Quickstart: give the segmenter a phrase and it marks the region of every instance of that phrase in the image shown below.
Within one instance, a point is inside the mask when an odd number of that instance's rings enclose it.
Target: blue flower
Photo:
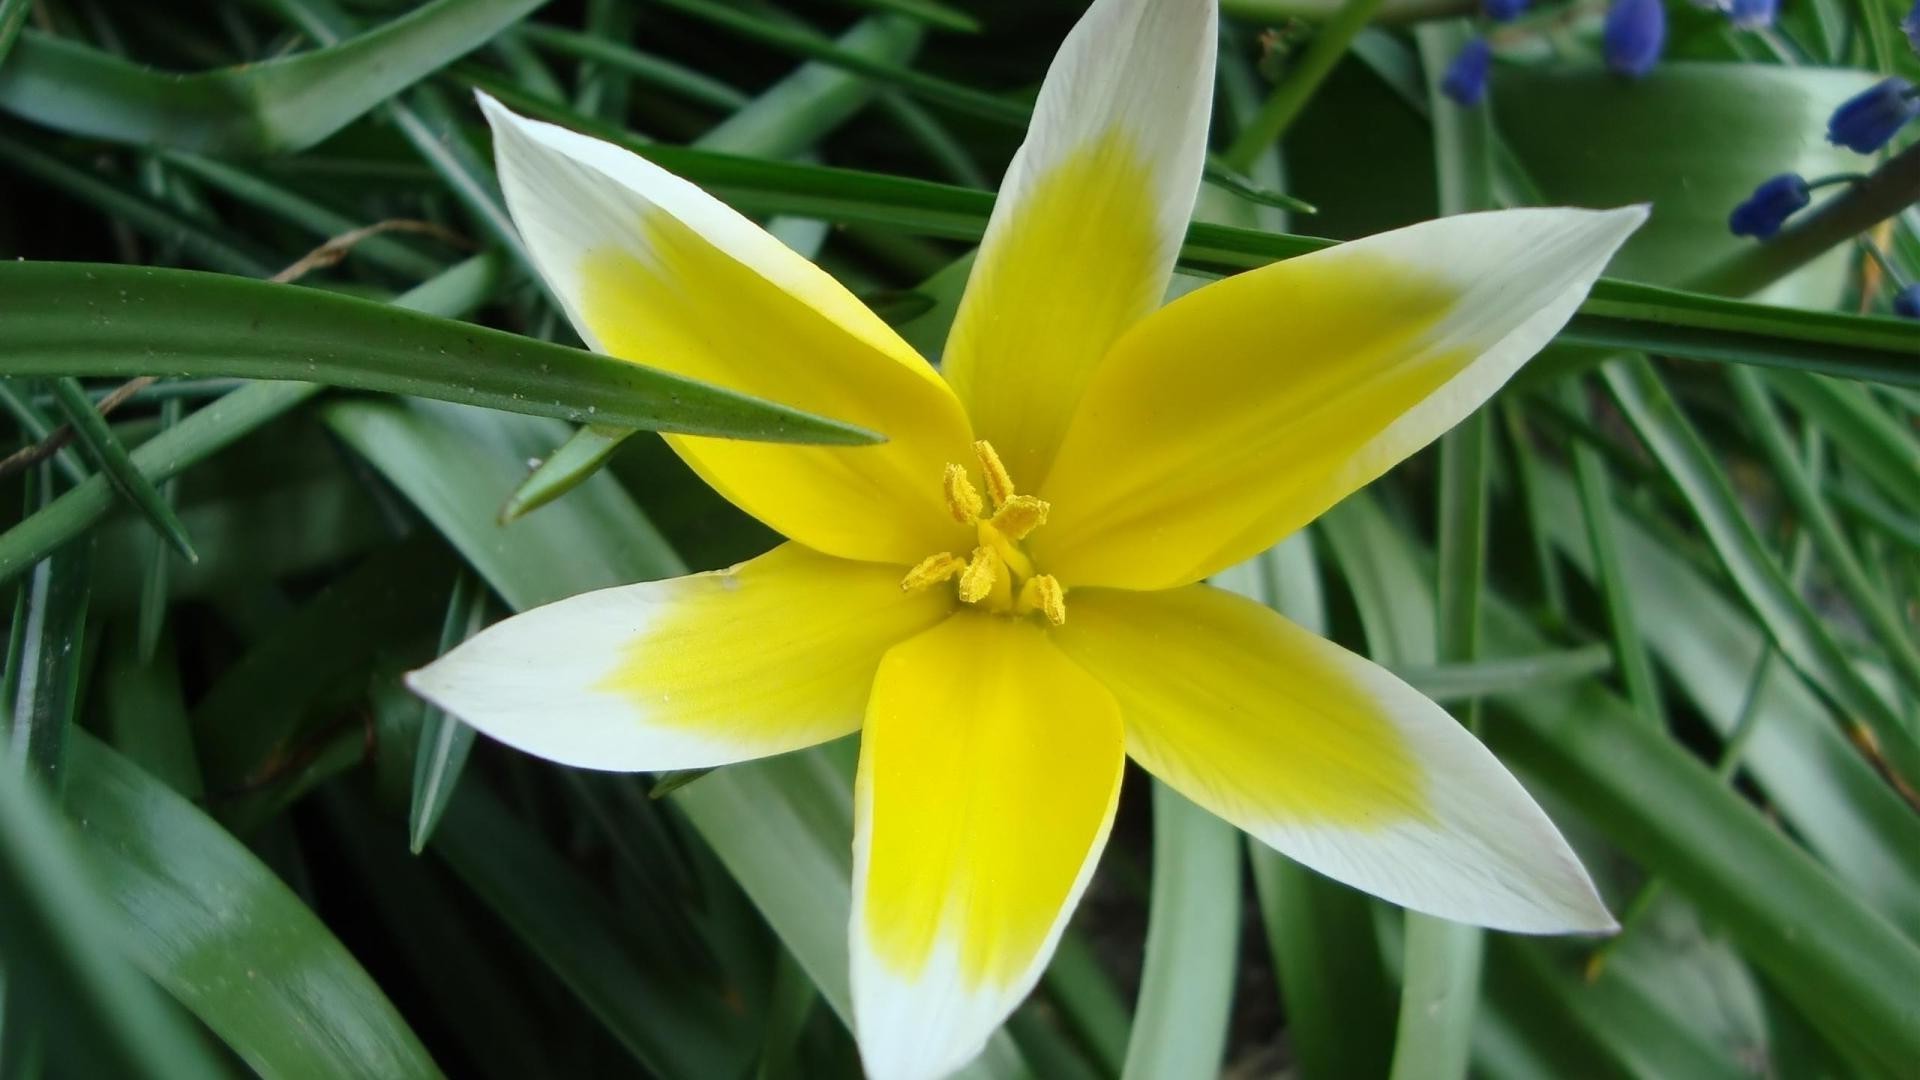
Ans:
[[[1779,6],[1779,0],[1731,0],[1728,10],[1729,20],[1734,27],[1745,30],[1757,30],[1773,25]]]
[[[1518,17],[1527,9],[1529,0],[1482,0],[1482,7],[1486,17],[1495,22],[1508,22]]]
[[[1765,239],[1776,234],[1787,218],[1810,204],[1809,184],[1799,175],[1787,172],[1762,182],[1745,201],[1736,206],[1729,217],[1729,228],[1734,235]]]
[[[1896,315],[1910,319],[1920,319],[1920,284],[1906,286],[1895,294],[1892,305]]]
[[[1450,98],[1462,106],[1475,106],[1484,98],[1491,64],[1491,48],[1484,38],[1475,38],[1468,42],[1448,67],[1441,84],[1442,91]]]
[[[1662,0],[1614,0],[1607,14],[1603,31],[1603,51],[1607,67],[1617,73],[1637,78],[1646,74],[1657,62],[1663,50],[1666,33],[1666,15]]]
[[[1829,120],[1828,137],[1830,142],[1863,154],[1878,151],[1906,124],[1920,113],[1920,99],[1916,99],[1912,84],[1898,77],[1890,77],[1847,100],[1836,109]]]

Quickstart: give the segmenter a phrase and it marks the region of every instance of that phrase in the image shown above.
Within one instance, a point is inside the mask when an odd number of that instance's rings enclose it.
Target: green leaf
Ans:
[[[851,445],[874,441],[874,437],[853,427],[623,361],[402,308],[313,290],[199,272],[94,264],[13,262],[0,265],[0,292],[6,296],[6,318],[0,324],[0,374],[229,375],[259,379],[301,379],[354,389],[432,397],[509,411],[683,433]]]
[[[1856,670],[1828,628],[1797,593],[1744,514],[1729,480],[1647,360],[1637,357],[1610,364],[1604,371],[1606,382],[1642,439],[1681,491],[1727,573],[1788,660],[1843,705],[1850,725],[1861,725],[1877,743],[1894,773],[1910,785],[1920,783],[1920,747],[1901,719]]]
[[[1606,645],[1597,644],[1571,649],[1461,663],[1430,666],[1395,666],[1394,673],[1430,698],[1441,703],[1465,702],[1493,695],[1521,691],[1539,686],[1579,682],[1609,672],[1613,667],[1612,653]]]
[[[119,953],[126,932],[100,894],[98,881],[76,851],[66,824],[58,819],[31,774],[0,767],[0,952],[6,956],[7,1025],[11,1033],[29,1013],[45,1034],[59,1073],[185,1080],[221,1076],[224,1072],[199,1035]],[[83,780],[72,785],[76,797],[87,791]]]
[[[1785,663],[1768,664],[1755,698],[1756,713],[1741,766],[1787,825],[1864,900],[1920,940],[1920,820],[1838,729],[1825,705]],[[1669,541],[1615,508],[1622,565],[1636,599],[1635,614],[1646,642],[1670,672],[1685,674],[1672,684],[1724,740],[1734,737],[1753,674],[1773,649],[1772,639],[1741,604],[1674,550]],[[1545,473],[1542,490],[1554,543],[1577,569],[1593,577],[1591,555],[1579,525],[1580,510],[1571,482],[1557,473]],[[1572,687],[1541,688],[1565,693]]]
[[[612,931],[621,921],[569,865],[489,796],[474,786],[455,796],[434,838],[434,851],[537,954],[652,1073],[689,1080],[740,1075],[755,1047],[740,1035],[740,1017],[727,1014],[719,986],[700,986],[693,972],[646,972],[635,963],[630,950]]]
[[[77,545],[39,564],[23,588],[15,622],[18,632],[9,649],[8,667],[12,676],[11,697],[7,702],[7,752],[0,771],[30,771],[57,793],[65,783],[76,708],[90,592],[91,548],[87,545]]]
[[[1858,553],[1845,535],[1820,489],[1817,476],[1811,475],[1793,448],[1789,436],[1776,411],[1760,374],[1739,368],[1727,371],[1735,396],[1768,461],[1777,483],[1794,509],[1827,570],[1851,602],[1855,611],[1873,632],[1895,673],[1905,680],[1908,695],[1920,695],[1920,648],[1916,648],[1911,629],[1871,579]]]
[[[600,469],[626,439],[635,433],[634,429],[602,424],[588,424],[575,431],[565,442],[545,457],[513,491],[500,515],[503,522],[511,522],[561,497]]]
[[[1615,350],[1629,348],[1701,359],[1794,369],[1920,387],[1920,325],[1892,318],[1795,309],[1602,278],[1557,342]],[[503,81],[474,80],[520,111],[562,123],[631,149],[748,212],[796,214],[842,223],[887,226],[927,235],[977,242],[983,232],[994,198],[990,193],[928,181],[820,166],[766,161],[641,142],[623,132],[522,93]],[[1184,268],[1216,273],[1236,272],[1328,247],[1329,240],[1203,223],[1191,225],[1181,257]]]
[[[1154,870],[1141,987],[1122,1075],[1123,1080],[1151,1080],[1158,1077],[1217,1075],[1221,1068],[1233,998],[1240,925],[1239,835],[1233,827],[1158,781],[1154,783]]]
[[[1667,285],[1684,284],[1728,256],[1759,246],[1757,240],[1731,235],[1726,215],[1765,178],[1789,171],[1813,178],[1860,169],[1862,158],[1808,133],[1822,131],[1836,106],[1873,82],[1869,73],[1830,67],[1692,62],[1668,58],[1642,79],[1620,80],[1597,65],[1551,70],[1534,64],[1505,67],[1489,87],[1502,137],[1513,149],[1546,204],[1600,206],[1652,203],[1654,216],[1629,239],[1609,269],[1615,276]],[[1847,254],[1837,249],[1765,297],[1809,307],[1831,307],[1841,298]]]
[[[321,385],[301,382],[274,382],[246,386],[194,414],[133,451],[132,460],[151,481],[165,481],[318,393]],[[105,477],[91,477],[0,536],[0,581],[5,581],[98,522],[113,505],[113,492]],[[395,299],[394,305],[449,316],[473,309],[489,294],[498,280],[498,263],[482,255],[466,261]]]
[[[71,424],[77,439],[115,487],[152,525],[158,534],[191,563],[198,559],[184,527],[161,492],[133,465],[127,452],[75,379],[63,376],[53,381],[55,398]]]
[[[1780,371],[1768,374],[1768,383],[1809,422],[1817,423],[1825,435],[1888,497],[1896,500],[1911,513],[1920,513],[1920,442],[1868,393],[1865,387],[1799,372]]]
[[[249,1067],[266,1078],[356,1075],[438,1077],[439,1070],[375,983],[306,906],[240,843],[174,792],[86,734],[78,734],[65,804],[81,834],[95,894],[107,902],[135,963],[199,1019]],[[148,1045],[150,1060],[166,1053]]]
[[[1607,614],[1607,623],[1627,696],[1647,723],[1664,728],[1667,714],[1636,621],[1632,596],[1619,555],[1612,490],[1612,478],[1598,452],[1591,445],[1575,439],[1569,446],[1581,499],[1581,511]],[[1578,376],[1564,381],[1562,395],[1567,408],[1579,416],[1587,413],[1585,388]]]
[[[1831,1033],[1853,1044],[1896,1074],[1920,1054],[1920,1033],[1909,988],[1920,979],[1920,950],[1805,854],[1703,764],[1635,718],[1627,705],[1591,684],[1581,688],[1538,691],[1501,700],[1519,722],[1494,731],[1494,746],[1573,803],[1615,843],[1691,899],[1741,947],[1743,954]],[[1505,619],[1495,638],[1513,644],[1535,637]]]
[[[33,30],[23,33],[9,62],[0,71],[0,108],[39,124],[77,135],[226,156],[266,156],[296,152],[318,143],[400,91],[481,44],[541,5],[542,0],[433,0],[407,14],[341,44],[288,57],[185,75],[144,68],[102,51]]]
[[[424,848],[456,789],[475,736],[474,729],[431,705],[423,702],[418,749],[416,753],[409,818],[409,847],[416,855]],[[471,573],[463,570],[457,575],[442,628],[437,655],[443,655],[478,631],[483,623],[487,599],[486,590]]]

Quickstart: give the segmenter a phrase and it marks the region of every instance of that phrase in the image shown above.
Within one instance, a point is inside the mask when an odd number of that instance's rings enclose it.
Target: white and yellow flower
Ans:
[[[1518,932],[1604,931],[1612,922],[1566,842],[1513,777],[1445,712],[1384,670],[1203,579],[1272,545],[1440,434],[1482,403],[1563,326],[1643,210],[1518,209],[1429,222],[1240,274],[1161,305],[1200,182],[1213,77],[1215,0],[1097,0],[1056,58],[995,209],[938,372],[828,275],[693,185],[617,147],[514,114],[484,97],[507,201],[535,263],[592,348],[885,432],[884,445],[833,449],[669,436],[704,481],[790,541],[732,570],[587,593],[501,622],[411,678],[415,690],[498,740],[558,762],[597,769],[654,771],[714,766],[805,747],[861,730],[851,956],[857,1036],[869,1071],[880,1078],[941,1076],[965,1063],[1036,982],[1106,840],[1127,755],[1198,803],[1315,870],[1420,912]]]

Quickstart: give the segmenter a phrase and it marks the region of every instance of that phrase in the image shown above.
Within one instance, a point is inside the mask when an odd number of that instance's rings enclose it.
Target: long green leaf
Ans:
[[[1920,387],[1920,324],[1891,318],[1805,310],[1719,297],[1612,279],[1602,279],[1557,341],[1608,349],[1630,348],[1717,361],[1753,364]],[[741,158],[645,142],[559,106],[525,95],[504,81],[479,81],[517,109],[572,126],[622,145],[699,184],[745,211],[818,217],[839,223],[887,226],[931,236],[978,241],[991,211],[991,193],[928,181],[829,167]],[[1235,272],[1331,246],[1328,240],[1197,222],[1189,228],[1181,264],[1207,272]]]
[[[1158,1077],[1215,1075],[1220,1071],[1232,1004],[1239,933],[1239,838],[1234,828],[1162,783],[1154,783],[1154,869],[1141,989],[1122,1075],[1123,1080],[1151,1080]]]
[[[423,849],[454,793],[476,734],[471,727],[423,701],[418,750],[416,754],[409,817],[409,846],[416,855]],[[487,600],[486,592],[473,575],[463,569],[456,579],[443,624],[438,651],[442,655],[481,629]]]
[[[33,31],[23,33],[8,63],[0,71],[0,108],[42,125],[85,136],[227,156],[286,154],[313,146],[405,88],[481,44],[541,5],[544,0],[435,0],[342,44],[284,58],[185,75],[144,68],[97,49]]]
[[[1920,695],[1920,651],[1901,615],[1870,579],[1859,554],[1841,530],[1838,520],[1819,488],[1818,480],[1797,457],[1760,374],[1747,369],[1730,369],[1728,375],[1742,409],[1781,488],[1798,515],[1826,567],[1866,624],[1872,629],[1895,672],[1905,681],[1908,695]]]
[[[594,420],[656,430],[770,440],[859,444],[874,438],[854,427],[611,358],[388,305],[281,285],[199,272],[108,265],[18,262],[0,264],[0,374],[229,375],[259,379],[298,379],[355,389],[414,395],[577,421]]]
[[[116,912],[134,960],[262,1077],[290,1079],[317,1075],[437,1077],[439,1070],[375,983],[307,907],[239,842],[174,792],[87,735],[77,734],[65,805],[83,835],[96,891]]]
[[[1633,717],[1627,706],[1591,684],[1583,688],[1539,691],[1502,700],[1522,722],[1495,731],[1494,745],[1576,804],[1612,840],[1689,897],[1726,929],[1752,963],[1773,975],[1781,987],[1825,1025],[1896,1073],[1920,1057],[1920,1009],[1909,990],[1920,981],[1920,950],[1817,865],[1701,763]],[[1499,635],[1510,642],[1521,639],[1513,622]]]
[[[123,931],[76,850],[65,824],[57,818],[33,776],[14,769],[0,769],[0,951],[6,958],[8,1027],[17,1026],[28,1009],[47,1035],[56,1062],[74,1075],[137,1077],[161,1080],[202,1080],[224,1072],[190,1023],[185,1023],[120,953]]]
[[[82,651],[91,590],[91,546],[78,545],[39,565],[21,590],[22,618],[18,620],[19,638],[9,644],[10,698],[7,702],[6,760],[0,762],[0,771],[30,771],[57,793],[64,785],[77,703]]]
[[[77,380],[64,376],[53,381],[55,397],[68,419],[77,439],[116,488],[141,513],[146,516],[158,534],[191,563],[199,561],[185,528],[158,488],[133,465],[127,451],[89,400]]]
[[[1738,497],[1710,451],[1674,401],[1650,363],[1641,357],[1609,364],[1604,373],[1607,384],[1646,444],[1682,491],[1726,571],[1787,659],[1837,700],[1848,713],[1848,722],[1876,742],[1897,776],[1909,785],[1920,784],[1920,746],[1903,722],[1854,667],[1830,631],[1799,596],[1742,511]]]
[[[737,1021],[722,1006],[719,987],[697,985],[695,972],[679,972],[669,977],[643,971],[620,940],[608,931],[619,922],[571,868],[493,799],[475,788],[456,795],[435,837],[434,850],[532,948],[649,1070],[662,1076],[689,1080],[740,1075],[754,1046],[738,1036]]]
[[[245,386],[165,431],[133,451],[133,463],[156,483],[173,476],[318,393],[324,387],[309,382],[270,382]],[[92,477],[61,496],[51,504],[0,535],[0,582],[8,579],[98,522],[113,505],[113,491],[105,477]],[[470,311],[485,299],[499,281],[499,267],[496,259],[477,255],[395,299],[394,305],[449,317]]]

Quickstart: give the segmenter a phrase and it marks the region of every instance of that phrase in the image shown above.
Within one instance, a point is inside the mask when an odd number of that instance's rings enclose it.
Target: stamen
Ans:
[[[996,508],[1006,505],[1015,495],[1014,483],[996,452],[986,440],[979,440],[974,443],[974,449],[979,460],[988,492]]]
[[[1002,534],[1014,541],[1022,540],[1036,528],[1045,524],[1051,505],[1045,501],[1029,495],[1014,495],[1003,503],[989,522]]]
[[[1063,625],[1066,619],[1065,590],[1052,575],[1037,575],[1026,580],[1022,585],[1016,611],[1021,614],[1039,611],[1053,627]]]
[[[949,512],[959,524],[966,525],[976,523],[984,513],[984,507],[981,497],[968,478],[963,466],[949,463],[946,467],[944,477],[944,491]]]
[[[945,582],[962,573],[968,564],[950,553],[943,552],[928,557],[911,569],[900,582],[903,591],[919,591]]]
[[[994,589],[998,579],[1005,573],[1004,565],[998,555],[991,547],[982,546],[976,548],[960,577],[958,588],[959,597],[965,603],[976,604],[987,598]]]

